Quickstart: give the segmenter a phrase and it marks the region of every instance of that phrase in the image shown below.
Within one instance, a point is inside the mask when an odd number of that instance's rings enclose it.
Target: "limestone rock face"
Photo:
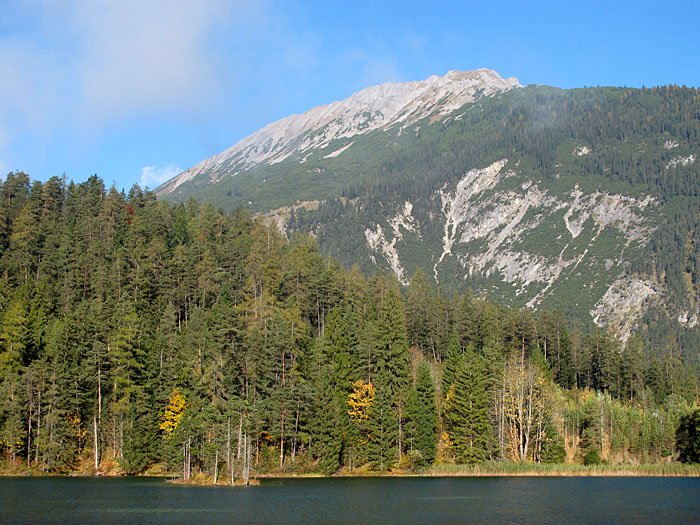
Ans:
[[[402,83],[389,83],[367,88],[351,96],[272,123],[167,182],[155,191],[161,199],[186,201],[190,196],[229,211],[244,206],[275,224],[287,237],[297,231],[315,236],[323,250],[349,267],[357,263],[369,275],[379,269],[393,272],[400,283],[407,286],[417,268],[447,291],[471,288],[509,306],[560,310],[581,321],[610,328],[622,339],[660,320],[664,330],[696,330],[700,340],[700,272],[695,269],[700,213],[680,217],[695,206],[700,178],[699,150],[691,116],[700,114],[700,104],[677,90],[651,92],[621,88],[591,88],[564,90],[542,86],[521,86],[515,78],[505,79],[487,68]],[[679,260],[668,262],[658,250],[669,238],[678,243]],[[664,229],[670,216],[684,227],[687,231]]]
[[[401,83],[387,83],[366,88],[344,100],[316,107],[300,115],[293,115],[268,125],[221,153],[207,159],[160,186],[156,191],[159,196],[173,192],[182,184],[203,175],[215,182],[262,163],[276,164],[286,159],[293,154],[325,149],[334,140],[347,138],[398,125],[404,126],[413,123],[430,114],[447,115],[479,97],[509,90],[521,86],[515,78],[503,79],[495,72],[488,69],[480,69],[473,71],[450,71],[444,76],[432,76],[425,80]],[[334,158],[350,147],[351,143],[327,154],[326,158]]]

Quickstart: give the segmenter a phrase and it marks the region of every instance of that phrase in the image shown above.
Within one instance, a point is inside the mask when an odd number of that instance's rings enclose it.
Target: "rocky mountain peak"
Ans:
[[[482,96],[487,96],[521,86],[515,77],[504,79],[494,71],[483,68],[472,71],[450,71],[444,76],[432,76],[425,80],[400,83],[386,83],[366,88],[343,100],[316,107],[302,114],[290,116],[268,125],[239,142],[227,150],[206,160],[165,183],[156,190],[158,195],[164,195],[174,191],[182,184],[204,173],[213,182],[263,163],[277,163],[296,153],[304,153],[325,148],[334,140],[348,138],[398,124],[407,125],[434,113],[445,115]]]

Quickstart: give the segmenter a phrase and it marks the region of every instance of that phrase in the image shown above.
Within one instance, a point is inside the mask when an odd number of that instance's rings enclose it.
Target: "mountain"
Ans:
[[[558,89],[545,86],[521,86],[515,78],[503,79],[493,71],[484,69],[468,72],[451,72],[422,81],[371,87],[343,100],[274,122],[225,151],[180,174],[155,190],[161,198],[178,201],[193,197],[230,211],[242,205],[271,218],[288,234],[298,231],[313,233],[324,250],[349,265],[389,269],[405,285],[418,268],[446,289],[471,287],[513,306],[557,309],[594,325],[611,327],[622,339],[642,330],[654,344],[689,349],[700,339],[698,324],[699,313],[700,179],[700,95],[696,89],[674,86],[647,89],[611,88]]]
[[[156,192],[161,195],[176,191],[180,186],[191,182],[193,186],[216,183],[226,176],[235,176],[241,172],[262,164],[276,164],[295,155],[303,164],[313,152],[327,149],[332,142],[395,126],[406,126],[433,114],[446,115],[484,95],[489,95],[520,86],[515,78],[504,80],[494,72],[487,69],[466,72],[450,71],[443,77],[433,76],[422,82],[388,83],[367,88],[344,100],[314,108],[301,115],[294,115],[273,123],[246,138],[227,150],[206,160],[163,184]],[[342,146],[328,153],[324,158],[335,158],[351,146],[353,142],[345,142]]]

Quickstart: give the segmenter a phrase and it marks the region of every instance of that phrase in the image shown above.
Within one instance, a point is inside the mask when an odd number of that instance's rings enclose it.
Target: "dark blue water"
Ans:
[[[0,523],[282,523],[481,523],[485,522],[530,523],[700,523],[700,479],[696,478],[493,478],[362,478],[265,480],[257,487],[198,487],[171,485],[158,478],[0,478]]]

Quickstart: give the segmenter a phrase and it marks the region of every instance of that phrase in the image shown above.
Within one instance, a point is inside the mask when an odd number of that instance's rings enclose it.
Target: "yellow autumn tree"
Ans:
[[[348,406],[348,413],[352,420],[355,421],[369,420],[375,397],[375,389],[371,382],[365,383],[361,378],[356,381],[351,382],[352,392],[348,395],[348,399],[346,402]]]
[[[170,437],[177,428],[187,406],[186,400],[185,399],[180,392],[178,388],[175,388],[169,397],[169,401],[163,416],[164,417],[163,421],[160,425],[160,429],[164,431],[164,437]]]
[[[351,383],[352,390],[348,395],[346,402],[348,406],[347,412],[350,418],[351,424],[351,433],[352,437],[349,440],[349,447],[350,469],[352,470],[353,463],[357,461],[360,456],[362,450],[373,438],[370,423],[372,408],[375,402],[375,390],[374,385],[370,382],[364,382],[361,378]]]

